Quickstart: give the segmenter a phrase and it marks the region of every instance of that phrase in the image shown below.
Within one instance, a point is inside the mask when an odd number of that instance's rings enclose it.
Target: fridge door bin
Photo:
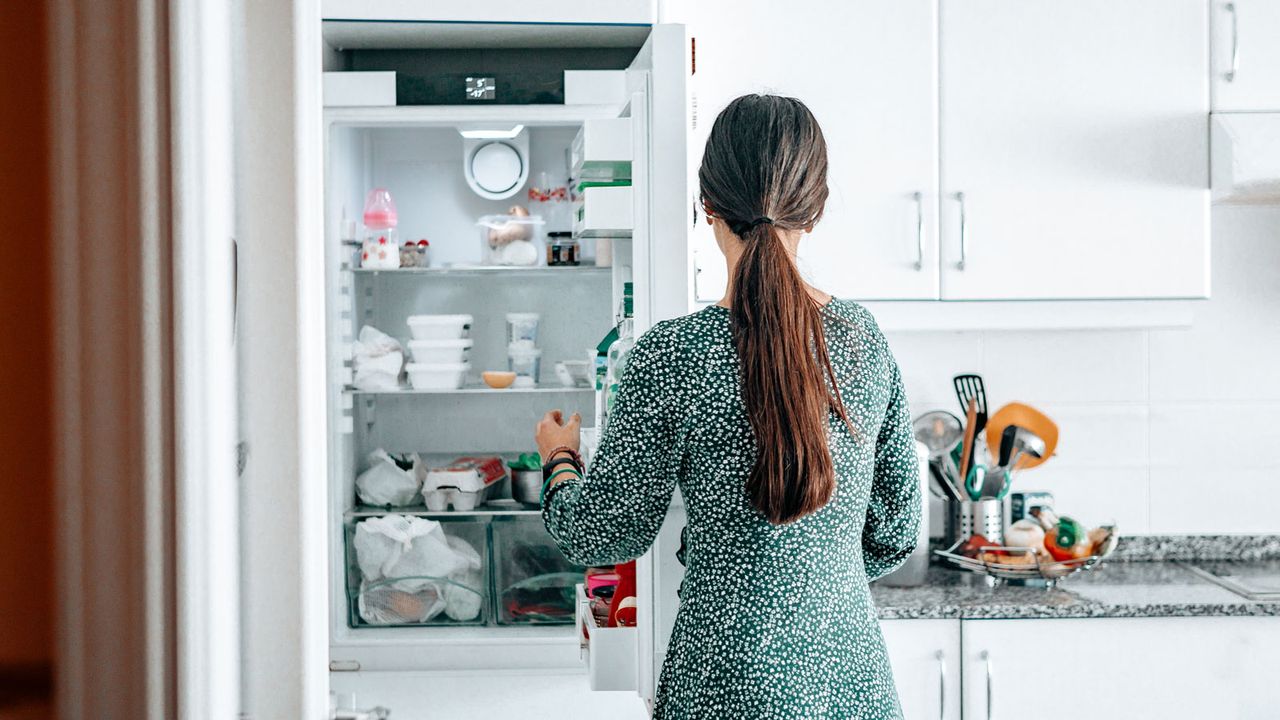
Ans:
[[[501,625],[552,624],[568,625],[575,621],[575,587],[582,579],[585,568],[570,563],[557,548],[545,529],[540,516],[498,516],[492,520],[492,552],[497,623]]]
[[[576,587],[578,632],[582,658],[587,666],[589,683],[592,690],[605,691],[624,691],[637,689],[637,647],[638,629],[634,627],[619,627],[611,628],[598,626],[590,609],[584,586],[579,583]]]
[[[582,191],[580,204],[575,208],[574,236],[580,238],[619,237],[631,237],[634,224],[632,188],[628,185],[585,187]]]
[[[348,622],[350,628],[485,625],[489,617],[489,552],[487,523],[475,518],[429,520],[417,517],[389,515],[348,522],[345,528]]]

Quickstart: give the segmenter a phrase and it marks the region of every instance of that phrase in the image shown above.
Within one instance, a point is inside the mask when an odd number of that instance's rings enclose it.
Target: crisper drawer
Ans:
[[[558,549],[546,531],[540,516],[497,516],[492,521],[492,554],[496,619],[499,624],[572,624],[575,616],[575,586],[582,580],[585,568],[569,562]]]
[[[581,652],[587,666],[590,687],[594,690],[606,691],[637,690],[637,645],[638,629],[634,627],[621,627],[611,628],[599,626],[589,608],[589,602],[583,585],[579,584],[576,588],[578,628]]]
[[[484,625],[488,618],[490,605],[488,575],[489,568],[488,523],[476,518],[439,519],[393,514],[354,520],[345,526],[347,570],[348,621],[351,628],[471,625]]]

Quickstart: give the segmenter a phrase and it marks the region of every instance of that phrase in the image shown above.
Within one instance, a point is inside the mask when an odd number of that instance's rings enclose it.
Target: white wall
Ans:
[[[1018,477],[1014,490],[1043,489],[1055,493],[1058,509],[1094,524],[1114,519],[1126,534],[1235,533],[1280,532],[1280,318],[1280,208],[1216,207],[1213,212],[1212,300],[1205,302],[1190,329],[1141,331],[985,332],[890,334],[890,340],[903,372],[914,415],[936,407],[956,412],[958,405],[949,381],[955,373],[972,371],[984,374],[992,410],[1014,399],[1040,407],[1058,423],[1062,433],[1056,458]]]

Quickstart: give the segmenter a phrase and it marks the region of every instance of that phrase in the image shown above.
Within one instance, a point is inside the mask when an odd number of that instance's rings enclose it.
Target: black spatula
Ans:
[[[953,377],[953,383],[957,397],[963,410],[968,408],[970,400],[976,401],[977,413],[975,419],[975,435],[982,432],[988,421],[988,409],[983,378],[976,374],[963,374]]]

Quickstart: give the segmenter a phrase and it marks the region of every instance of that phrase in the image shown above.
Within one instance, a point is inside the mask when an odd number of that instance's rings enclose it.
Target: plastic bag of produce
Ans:
[[[353,345],[353,386],[360,390],[372,391],[393,390],[399,388],[399,377],[404,361],[403,348],[397,340],[371,326],[366,325],[361,328],[357,341]]]
[[[379,625],[416,624],[428,621],[440,614],[446,607],[445,600],[441,597],[440,590],[435,584],[420,586],[415,582],[400,580],[361,584],[358,607],[361,618],[367,623]]]
[[[419,470],[420,460],[415,453],[404,457],[413,465],[410,469],[405,469],[383,449],[379,448],[368,456],[370,467],[358,476],[356,482],[356,492],[362,503],[377,506],[405,506],[414,504],[422,486]]]

